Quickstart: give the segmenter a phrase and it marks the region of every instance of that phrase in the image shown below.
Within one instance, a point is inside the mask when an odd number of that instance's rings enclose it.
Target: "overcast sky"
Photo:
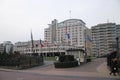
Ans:
[[[60,22],[70,18],[70,14],[69,12],[71,9],[71,18],[75,18],[83,20],[86,24],[86,26],[90,28],[90,27],[98,24],[107,22],[108,19],[110,23],[111,22],[114,22],[118,24],[120,24],[120,0],[0,0],[0,43],[2,43],[4,41],[11,41],[14,43],[20,41],[29,41],[30,39],[30,32],[32,28],[32,30],[33,36],[35,40],[42,39],[44,39],[44,28],[46,28],[48,27],[48,23],[49,25],[53,19],[57,19],[59,23]]]

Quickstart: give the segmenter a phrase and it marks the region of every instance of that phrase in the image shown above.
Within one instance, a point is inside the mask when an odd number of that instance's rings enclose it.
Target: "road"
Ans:
[[[30,73],[16,72],[8,72],[0,71],[0,80],[120,80],[120,79],[112,78],[105,78],[95,77],[91,77],[77,76],[69,76],[63,75],[65,76],[53,75],[44,75],[40,74]]]
[[[45,66],[37,67],[25,70],[0,70],[0,80],[120,80],[120,78],[116,77],[118,78],[114,77],[110,77],[108,74],[110,73],[107,74],[98,72],[98,70],[97,70],[100,65],[105,62],[105,59],[101,59],[103,58],[99,59],[98,59],[92,62],[82,65],[78,67],[72,68],[59,69],[53,68],[55,67],[51,64],[47,66]]]

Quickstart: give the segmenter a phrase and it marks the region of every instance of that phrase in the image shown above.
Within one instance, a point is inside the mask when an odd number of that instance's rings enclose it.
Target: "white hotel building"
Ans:
[[[91,38],[91,33],[90,29],[88,29],[83,21],[79,19],[69,19],[59,23],[58,22],[55,18],[50,25],[49,23],[48,26],[50,27],[46,28],[45,27],[44,34],[44,41],[42,41],[42,42],[44,46],[44,47],[41,48],[40,46],[40,42],[39,40],[35,41],[34,42],[34,49],[33,47],[34,53],[38,53],[38,54],[46,56],[46,55],[49,56],[56,56],[61,54],[65,54],[66,52],[66,50],[71,49],[78,49],[85,50],[85,46],[89,56],[91,53],[91,42],[87,41],[85,38],[86,35],[89,35]],[[14,51],[17,51],[21,53],[27,54],[32,53],[31,44],[31,42],[17,42],[19,43],[15,43],[14,47]],[[67,32],[69,35],[70,36],[68,40],[68,38],[66,38],[66,29],[67,27]]]
[[[56,43],[59,47],[60,46],[67,48],[67,49],[71,46],[75,48],[82,49],[84,50],[86,46],[87,51],[89,55],[91,54],[91,50],[92,46],[90,45],[92,45],[90,41],[89,43],[88,39],[87,41],[85,37],[87,36],[85,35],[89,35],[91,38],[91,30],[87,28],[85,22],[81,21],[83,20],[77,19],[69,19],[59,23],[58,22],[55,18],[50,25],[49,23],[48,25],[50,26],[47,28],[45,28],[44,32],[44,36],[45,40],[49,43],[47,44],[52,44]],[[66,30],[67,28],[67,32],[70,36],[70,38],[68,38],[70,39],[66,38]]]
[[[84,33],[85,29],[87,29],[84,22],[82,20],[78,19],[72,19],[66,20],[62,22],[58,23],[56,19],[50,24],[49,23],[49,28],[46,28],[45,30],[45,34],[44,32],[45,36],[44,37],[46,41],[47,39],[48,43],[54,43],[56,41],[58,44],[67,45],[68,38],[67,40],[66,35],[66,26],[67,28],[67,33],[69,33],[70,37],[69,41],[70,41],[69,45],[73,45],[79,47],[84,47],[85,43]]]

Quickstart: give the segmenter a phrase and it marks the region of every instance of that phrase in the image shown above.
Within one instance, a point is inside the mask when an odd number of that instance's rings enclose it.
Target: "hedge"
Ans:
[[[74,56],[72,55],[62,55],[60,56],[59,57],[59,62],[63,62],[74,61]]]
[[[69,68],[78,66],[78,61],[69,61],[67,62],[54,62],[55,69],[56,68]]]
[[[43,57],[39,56],[34,56],[22,55],[8,54],[0,54],[0,66],[13,67],[17,67],[18,69],[22,69],[31,67],[44,64],[44,62]]]

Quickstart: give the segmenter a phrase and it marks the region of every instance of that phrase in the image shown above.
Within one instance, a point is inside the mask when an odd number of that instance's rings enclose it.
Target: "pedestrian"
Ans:
[[[56,57],[56,61],[59,61],[59,57],[57,55]]]
[[[80,60],[77,56],[78,65],[80,65]]]
[[[116,76],[116,72],[119,76],[118,65],[116,57],[115,59],[112,59],[110,63],[110,72],[111,70],[110,75],[114,74],[112,75]]]
[[[114,63],[115,75],[117,73],[119,76],[119,70],[118,66],[119,66],[117,58],[116,60],[115,58]]]
[[[111,70],[110,75],[114,74],[113,75],[115,76],[114,64],[113,58],[110,63],[110,72]]]

